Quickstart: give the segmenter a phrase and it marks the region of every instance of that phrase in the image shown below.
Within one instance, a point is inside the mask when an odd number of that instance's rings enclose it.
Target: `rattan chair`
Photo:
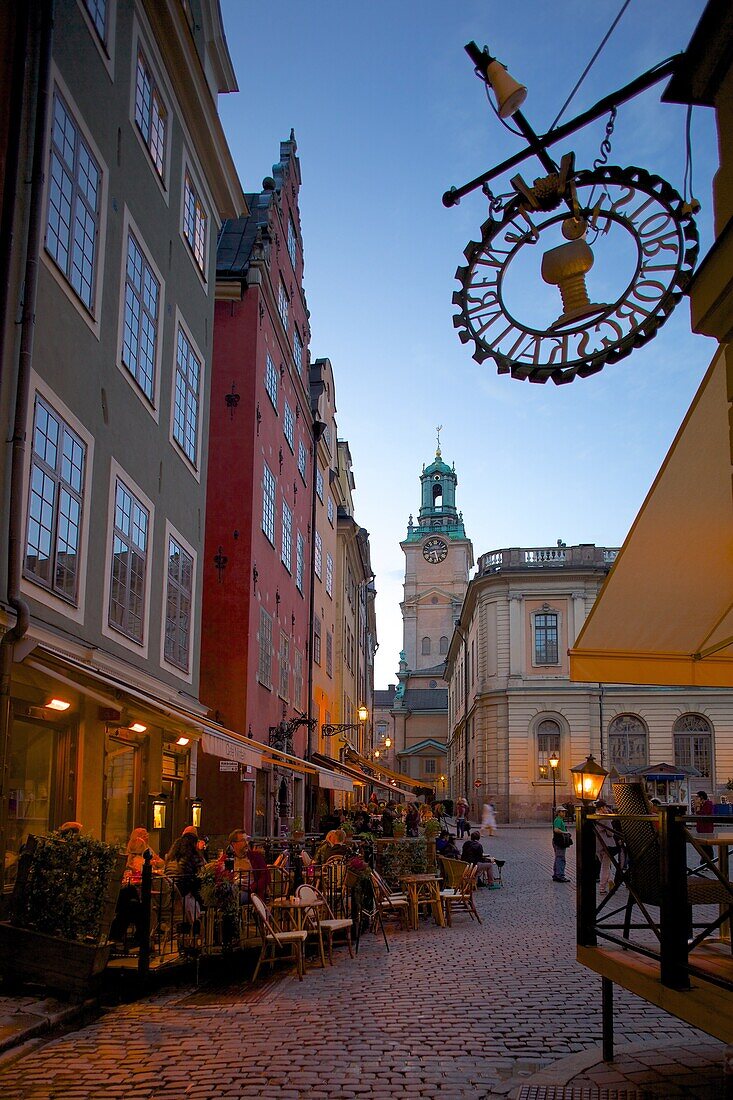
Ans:
[[[353,924],[350,918],[336,918],[322,893],[318,889],[306,884],[300,886],[296,892],[298,898],[312,903],[312,909],[306,913],[306,921],[309,929],[319,936],[321,955],[323,959],[323,934],[326,933],[329,964],[333,965],[333,943],[334,935],[339,932],[344,932],[350,957],[353,958],[351,936]]]
[[[442,869],[444,889],[456,889],[460,883],[468,865],[465,861],[443,856],[438,857]]]
[[[307,936],[307,931],[303,930],[287,931],[282,932],[275,929],[272,919],[271,911],[257,895],[252,895],[252,902],[257,916],[262,945],[261,951],[252,978],[252,982],[256,981],[262,962],[269,962],[272,969],[279,952],[288,951],[286,958],[295,960],[299,980],[302,981],[305,967],[303,946]]]
[[[408,899],[406,895],[397,893],[390,893],[389,888],[384,879],[376,872],[372,870],[372,879],[376,902],[382,917],[389,915],[398,917],[405,928],[410,928],[410,908]]]
[[[478,865],[466,865],[459,883],[455,888],[445,888],[440,891],[440,896],[444,911],[447,925],[452,926],[452,914],[454,909],[461,910],[467,912],[473,921],[474,917],[480,925],[482,921],[475,905],[474,896],[478,875]]]

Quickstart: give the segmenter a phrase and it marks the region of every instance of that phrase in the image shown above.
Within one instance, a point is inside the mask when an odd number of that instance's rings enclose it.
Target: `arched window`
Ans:
[[[443,655],[448,653],[449,645],[449,640],[446,636],[442,636],[439,641],[439,654]]]
[[[422,655],[431,655],[431,642],[429,637],[423,637],[422,642],[422,646],[421,651]]]
[[[549,760],[550,755],[555,751],[560,757],[561,739],[561,728],[558,722],[552,719],[544,719],[537,725],[537,751],[538,773],[540,779],[546,779],[551,778]]]
[[[609,758],[611,764],[625,768],[643,767],[648,764],[648,733],[645,725],[637,716],[630,714],[624,714],[616,717],[609,726],[608,738]]]
[[[701,714],[691,713],[680,716],[675,722],[673,727],[675,755],[675,766],[694,767],[701,773],[701,777],[708,779],[712,778],[712,728],[710,722]]]

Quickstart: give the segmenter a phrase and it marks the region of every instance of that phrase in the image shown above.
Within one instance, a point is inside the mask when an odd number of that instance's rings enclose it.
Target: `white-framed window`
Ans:
[[[320,666],[321,662],[321,620],[319,616],[314,616],[313,625],[313,657],[314,663]]]
[[[283,428],[284,434],[292,453],[294,450],[294,440],[295,420],[293,410],[286,399],[284,403]]]
[[[95,311],[96,280],[100,249],[100,223],[103,194],[103,173],[99,162],[59,88],[55,86],[53,95],[45,239],[45,249],[78,298],[93,316]]]
[[[330,427],[326,426],[323,432],[323,438],[326,445],[329,450],[331,450],[331,438]]]
[[[287,635],[281,630],[280,637],[279,660],[279,683],[278,694],[284,700],[289,701],[290,657],[290,641]]]
[[[108,614],[108,626],[137,643],[143,643],[145,632],[145,617],[149,538],[150,532],[150,511],[120,476],[115,479],[112,557]]]
[[[282,531],[281,560],[289,572],[291,572],[292,558],[292,511],[283,499],[282,510]]]
[[[296,535],[296,586],[301,593],[303,592],[304,572],[304,556],[305,546],[304,537],[299,530]]]
[[[86,471],[86,444],[56,411],[37,392],[35,400],[24,563],[24,576],[75,606],[78,605],[82,524]]]
[[[261,606],[260,611],[260,624],[258,634],[258,681],[269,690],[272,686],[272,618]]]
[[[533,641],[534,665],[539,666],[559,664],[559,616],[557,612],[543,609],[533,614]]]
[[[83,0],[84,6],[89,16],[89,20],[101,43],[107,45],[108,29],[108,21],[109,9],[107,0]]]
[[[327,515],[329,523],[333,526],[334,524],[334,516],[335,512],[333,500],[329,495],[327,502]]]
[[[183,195],[183,211],[182,232],[191,254],[202,277],[206,278],[207,237],[208,219],[204,205],[190,171],[187,167],[184,174]]]
[[[424,775],[436,775],[436,760],[433,758],[426,758],[424,761]]]
[[[315,534],[314,553],[314,570],[317,577],[321,580],[322,574],[322,541],[320,533],[316,530]]]
[[[114,66],[116,13],[117,0],[78,0],[78,4],[88,27],[93,41],[111,82],[114,82],[115,76]]]
[[[326,577],[325,579],[326,591],[329,596],[333,596],[333,558],[330,552],[326,552]]]
[[[303,364],[303,344],[296,325],[294,326],[293,343],[293,351],[294,359],[298,372],[302,374]]]
[[[289,297],[282,279],[279,284],[278,293],[278,310],[281,320],[286,331],[288,330]]]
[[[278,396],[279,376],[269,352],[266,356],[265,384],[267,393],[274,408],[277,414],[278,408]]]
[[[713,742],[713,728],[707,718],[698,713],[688,713],[677,718],[673,727],[675,759],[675,767],[692,767],[697,769],[701,778],[712,780]]]
[[[262,518],[262,529],[266,536],[273,546],[275,545],[275,517],[276,483],[275,479],[266,462],[264,464],[262,485],[263,495]]]
[[[297,253],[297,235],[292,215],[290,215],[288,219],[287,242],[287,247],[293,267],[295,270]]]
[[[304,484],[306,481],[307,459],[307,450],[302,440],[299,440],[298,449],[298,469]]]
[[[555,752],[560,758],[561,746],[561,726],[555,719],[543,719],[538,723],[536,732],[537,750],[537,772],[539,779],[546,780],[551,778],[551,766],[549,762],[550,756]]]
[[[122,324],[121,363],[151,404],[155,404],[156,376],[159,348],[159,328],[161,313],[161,282],[158,274],[136,233],[128,225],[124,278],[124,290]]]
[[[612,765],[619,765],[626,768],[635,767],[642,767],[648,764],[648,732],[645,723],[637,716],[633,714],[622,714],[615,717],[610,724],[608,730],[608,740],[609,760]]]
[[[187,674],[190,670],[190,660],[193,623],[193,600],[195,563],[193,555],[186,546],[181,538],[169,532],[167,538],[167,561],[164,634],[164,660]]]
[[[316,491],[319,498],[323,503],[324,495],[324,481],[322,471],[316,465]]]
[[[179,320],[177,330],[173,407],[172,414],[172,437],[194,468],[198,468],[199,422],[199,408],[202,366],[201,358],[190,337]]]
[[[326,631],[326,672],[328,676],[332,678],[333,674],[333,636],[331,631]]]
[[[135,85],[135,122],[153,165],[161,181],[165,181],[166,173],[167,136],[169,114],[157,83],[142,47],[138,44]]]
[[[293,706],[297,709],[302,709],[302,700],[304,679],[303,672],[303,655],[297,648],[294,653],[293,684]]]

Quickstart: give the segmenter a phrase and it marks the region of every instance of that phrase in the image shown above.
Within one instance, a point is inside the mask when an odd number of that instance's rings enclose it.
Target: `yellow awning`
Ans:
[[[725,356],[721,350],[715,356],[595,604],[570,653],[570,677],[573,681],[715,687],[733,687],[733,521],[732,476]]]
[[[409,776],[399,772],[395,772],[380,765],[375,761],[365,757],[360,754],[353,748],[348,749],[349,756],[357,760],[359,764],[366,767],[379,775],[395,781],[412,790],[429,786],[426,782],[413,779]]]

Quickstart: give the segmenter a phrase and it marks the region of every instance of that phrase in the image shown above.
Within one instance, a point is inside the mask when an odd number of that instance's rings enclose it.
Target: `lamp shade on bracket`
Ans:
[[[516,81],[499,61],[492,59],[486,67],[486,78],[493,91],[496,98],[499,117],[505,119],[515,114],[523,105],[527,97],[527,88]]]

